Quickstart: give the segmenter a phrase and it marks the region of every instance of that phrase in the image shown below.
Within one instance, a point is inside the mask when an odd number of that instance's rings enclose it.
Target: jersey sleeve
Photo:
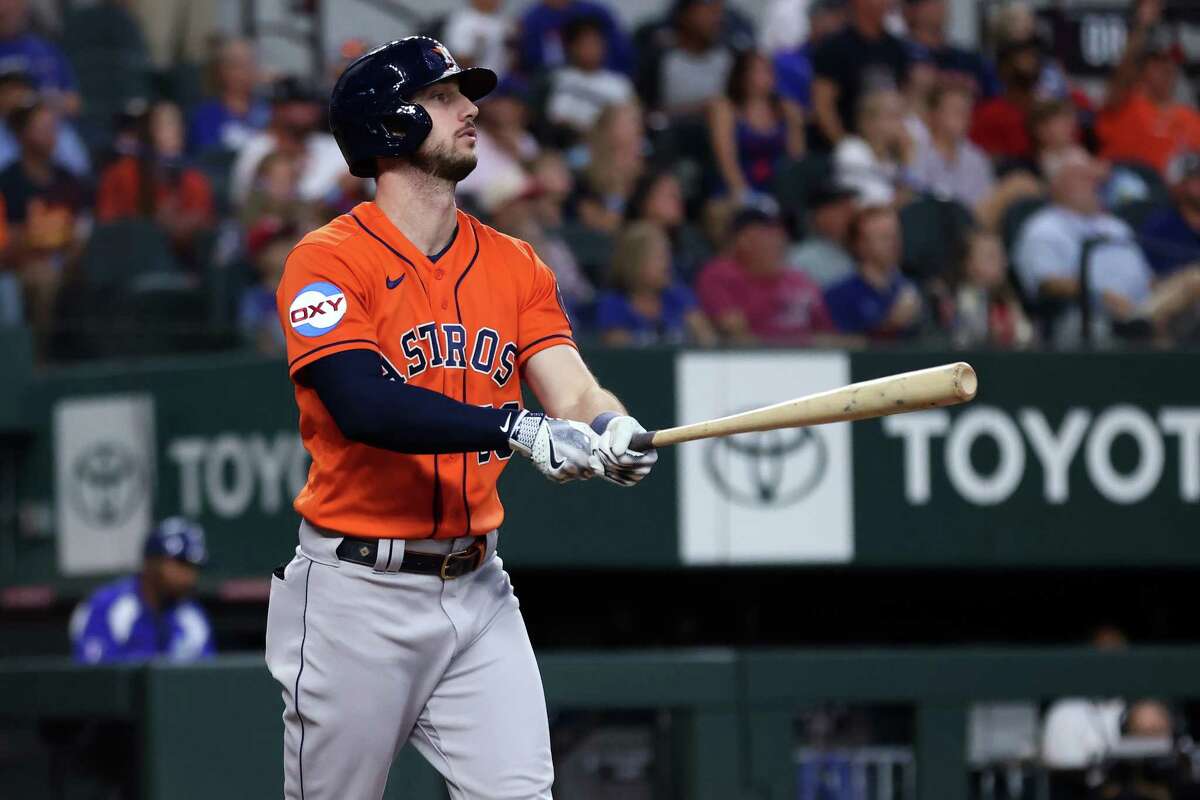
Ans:
[[[319,246],[301,244],[288,258],[276,295],[276,303],[287,347],[289,375],[294,377],[299,370],[321,357],[352,349],[380,350],[372,310],[373,295],[359,275],[334,253]]]
[[[531,249],[529,253],[532,260],[532,276],[527,293],[521,305],[518,326],[518,366],[523,366],[528,359],[541,350],[558,345],[577,346],[574,340],[573,329],[563,305],[554,273]]]

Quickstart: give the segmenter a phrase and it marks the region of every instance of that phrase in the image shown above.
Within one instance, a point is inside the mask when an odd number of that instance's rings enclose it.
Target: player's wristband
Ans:
[[[523,410],[514,422],[512,431],[509,436],[510,447],[528,457],[532,452],[540,428],[546,415],[539,412],[531,412]]]
[[[595,417],[589,426],[598,434],[603,434],[607,428],[608,424],[614,419],[622,415],[617,412],[610,411],[603,412]]]

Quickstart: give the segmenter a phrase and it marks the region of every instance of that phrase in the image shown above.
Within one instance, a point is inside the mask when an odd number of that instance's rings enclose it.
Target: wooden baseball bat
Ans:
[[[631,439],[630,448],[638,451],[696,440],[752,432],[867,419],[889,415],[965,403],[974,398],[977,390],[977,377],[973,368],[964,361],[931,368],[892,375],[786,401],[772,405],[711,420],[637,434]]]

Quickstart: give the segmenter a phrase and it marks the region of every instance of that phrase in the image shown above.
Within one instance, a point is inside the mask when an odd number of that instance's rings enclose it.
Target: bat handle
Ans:
[[[657,431],[648,431],[634,434],[630,441],[629,448],[638,452],[646,452],[647,450],[654,449],[653,438]]]

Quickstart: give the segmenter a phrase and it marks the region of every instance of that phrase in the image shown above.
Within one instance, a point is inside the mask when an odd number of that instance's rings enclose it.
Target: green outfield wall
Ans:
[[[593,351],[584,354],[596,373],[651,428],[702,419],[885,374],[961,359],[973,362],[981,378],[978,399],[967,406],[862,422],[693,443],[666,451],[650,479],[632,491],[597,482],[563,487],[553,486],[518,461],[511,463],[500,484],[507,511],[501,547],[509,562],[527,567],[582,566],[628,568],[706,565],[1023,566],[1196,565],[1200,554],[1200,374],[1197,355],[1185,353],[1090,354],[768,351]],[[15,369],[0,414],[10,453],[17,453],[17,511],[8,522],[0,555],[0,583],[8,586],[54,582],[66,591],[136,565],[140,537],[152,519],[180,512],[200,518],[210,534],[213,582],[263,577],[294,548],[297,518],[289,505],[309,465],[296,430],[296,413],[283,363],[255,356],[220,356],[127,366],[97,365],[32,372]]]

